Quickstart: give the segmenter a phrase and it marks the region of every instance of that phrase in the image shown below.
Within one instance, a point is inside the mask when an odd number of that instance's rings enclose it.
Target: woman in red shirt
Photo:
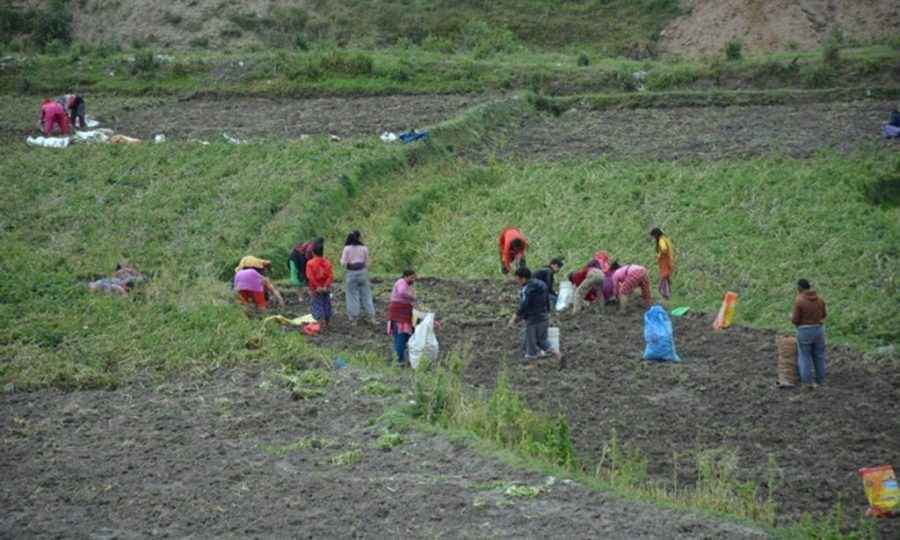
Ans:
[[[311,299],[310,304],[311,312],[316,321],[324,321],[326,327],[330,322],[333,312],[330,290],[333,279],[333,272],[332,263],[323,256],[324,249],[322,244],[316,244],[313,248],[314,257],[306,264],[306,275],[311,293]]]

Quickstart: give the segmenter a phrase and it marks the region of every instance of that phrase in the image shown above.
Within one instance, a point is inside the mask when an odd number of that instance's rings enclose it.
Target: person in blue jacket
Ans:
[[[526,369],[533,369],[538,367],[538,357],[540,353],[549,353],[558,361],[560,369],[565,368],[560,352],[552,348],[548,337],[550,304],[549,299],[549,292],[545,283],[538,279],[533,278],[531,271],[526,267],[520,267],[515,272],[515,276],[521,288],[519,305],[517,310],[509,320],[508,325],[511,329],[519,320],[524,320],[526,324],[523,341],[526,364]]]

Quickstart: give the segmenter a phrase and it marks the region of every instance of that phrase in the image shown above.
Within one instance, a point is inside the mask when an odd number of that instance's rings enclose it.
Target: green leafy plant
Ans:
[[[378,450],[385,451],[390,451],[395,447],[400,445],[404,442],[402,434],[386,431],[377,439],[372,443],[372,447]]]
[[[735,37],[734,37],[726,41],[724,50],[725,58],[732,61],[740,60],[742,56],[742,49],[743,45],[741,40]]]

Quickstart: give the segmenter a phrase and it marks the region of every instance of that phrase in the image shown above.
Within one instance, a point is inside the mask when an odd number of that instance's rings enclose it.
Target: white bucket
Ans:
[[[574,296],[575,289],[573,284],[570,281],[566,280],[560,283],[560,287],[555,308],[558,311],[562,311],[571,306]]]
[[[548,340],[550,344],[550,351],[560,351],[560,333],[558,327],[548,327]]]

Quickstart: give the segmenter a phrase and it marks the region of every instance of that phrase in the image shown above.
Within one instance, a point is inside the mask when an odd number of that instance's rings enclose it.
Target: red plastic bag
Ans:
[[[307,335],[311,335],[320,333],[321,329],[321,325],[318,323],[311,323],[304,326],[304,331]]]

